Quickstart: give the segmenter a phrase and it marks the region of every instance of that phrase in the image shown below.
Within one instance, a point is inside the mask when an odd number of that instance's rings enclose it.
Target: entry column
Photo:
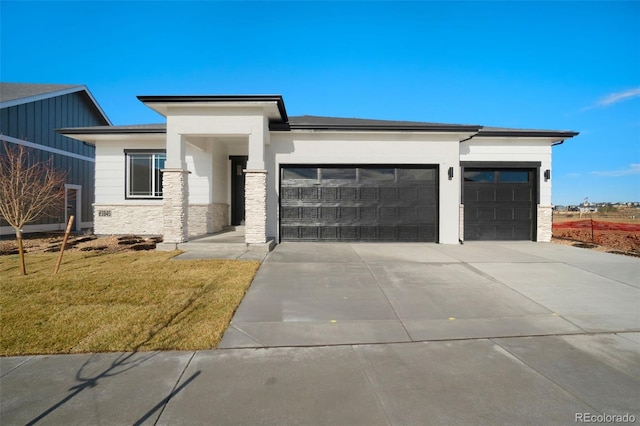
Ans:
[[[245,242],[248,244],[261,244],[266,242],[266,223],[267,217],[266,213],[267,199],[266,182],[267,170],[257,170],[245,169]]]
[[[265,166],[264,156],[265,152],[264,146],[269,136],[268,129],[267,119],[262,116],[260,126],[257,122],[252,128],[252,132],[249,136],[249,153],[245,175],[245,242],[248,244],[262,244],[267,241],[266,234],[267,210],[267,172]]]
[[[163,194],[163,242],[173,244],[181,243],[188,240],[188,171],[186,167],[185,156],[185,144],[182,136],[178,134],[173,134],[167,131],[167,148],[165,168],[162,170]]]

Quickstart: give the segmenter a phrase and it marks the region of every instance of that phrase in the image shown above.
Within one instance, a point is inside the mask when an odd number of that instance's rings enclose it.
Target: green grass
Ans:
[[[194,350],[215,348],[259,267],[259,262],[227,260],[176,261],[171,259],[177,253],[157,252],[124,252],[111,254],[65,253],[60,271],[56,276],[51,275],[59,253],[26,254],[27,276],[20,276],[18,255],[0,256],[0,356],[8,356],[34,354],[58,354],[92,352],[169,350]]]

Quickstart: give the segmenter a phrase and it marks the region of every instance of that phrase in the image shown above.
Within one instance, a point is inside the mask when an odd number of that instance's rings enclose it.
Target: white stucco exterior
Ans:
[[[437,166],[437,243],[456,244],[464,239],[464,201],[462,195],[462,170],[473,165],[513,167],[524,164],[536,172],[535,229],[531,239],[548,242],[551,234],[551,180],[544,177],[544,170],[551,170],[551,146],[578,133],[561,131],[521,131],[517,129],[483,130],[482,126],[448,125],[314,117],[289,123],[282,98],[276,95],[256,96],[140,97],[147,105],[166,117],[166,127],[124,127],[102,132],[98,129],[71,129],[67,135],[96,145],[96,162],[95,234],[163,234],[166,242],[177,243],[187,241],[191,235],[216,232],[230,224],[232,197],[232,178],[240,172],[231,169],[231,156],[246,158],[242,190],[245,201],[246,243],[263,243],[271,239],[280,240],[280,171],[283,166],[341,165],[351,167],[374,166]],[[126,197],[126,152],[136,150],[162,151],[166,153],[163,197],[154,200]]]
[[[451,134],[347,132],[322,133],[318,132],[296,132],[294,133],[276,133],[272,135],[267,157],[270,174],[268,182],[269,200],[276,200],[269,205],[267,227],[268,234],[278,236],[277,203],[280,165],[307,164],[377,165],[412,164],[435,165],[439,167],[440,196],[439,201],[439,217],[457,218],[459,210],[459,196],[460,176],[457,172],[452,180],[448,180],[447,173],[449,167],[459,168],[459,140],[464,139],[468,134]],[[439,220],[439,242],[447,244],[455,244],[459,243],[458,220]]]

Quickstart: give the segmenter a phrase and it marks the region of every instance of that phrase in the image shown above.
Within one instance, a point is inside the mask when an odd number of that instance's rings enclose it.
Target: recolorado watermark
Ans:
[[[576,423],[636,423],[636,416],[632,414],[627,413],[623,414],[604,414],[582,413],[575,413],[574,422]]]

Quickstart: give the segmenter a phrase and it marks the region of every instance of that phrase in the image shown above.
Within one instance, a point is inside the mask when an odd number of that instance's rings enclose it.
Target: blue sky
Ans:
[[[263,2],[49,1],[41,2],[0,0],[0,80],[10,82],[86,84],[114,124],[163,122],[163,118],[139,102],[135,95],[199,94],[283,94],[289,115],[315,115],[423,121],[579,131],[581,135],[553,149],[553,203],[577,204],[587,197],[592,201],[640,201],[640,1],[611,2],[337,2]]]

